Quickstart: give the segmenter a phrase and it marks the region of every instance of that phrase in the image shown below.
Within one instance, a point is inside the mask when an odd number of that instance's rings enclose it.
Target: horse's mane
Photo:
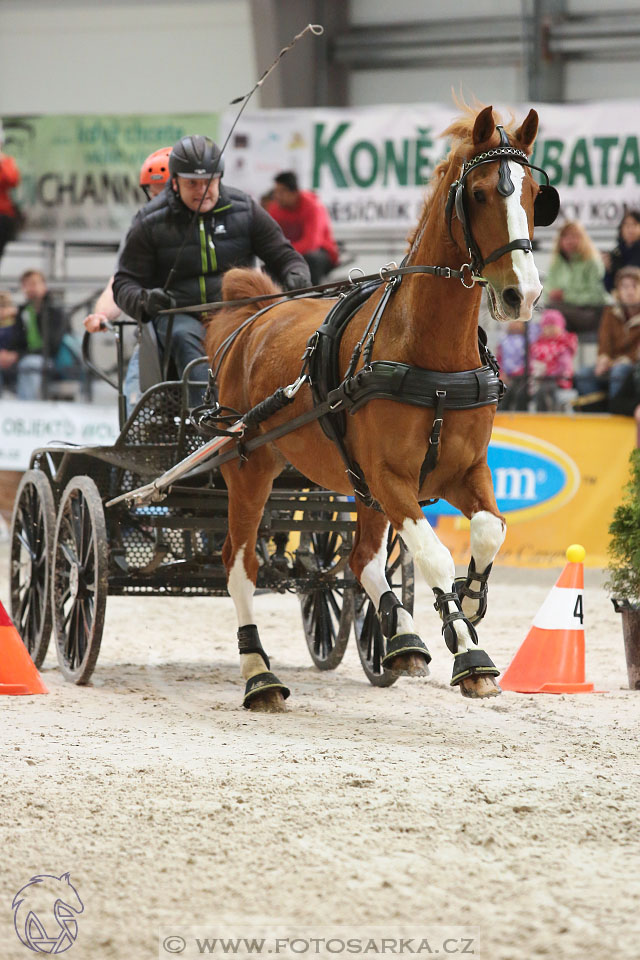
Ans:
[[[426,191],[425,202],[419,222],[408,238],[409,248],[412,248],[417,236],[421,234],[432,208],[434,199],[440,185],[449,169],[454,158],[461,161],[470,157],[474,149],[472,137],[475,121],[478,113],[487,106],[475,98],[471,104],[466,103],[462,97],[454,95],[454,102],[461,112],[446,129],[440,133],[439,137],[451,137],[451,147],[446,157],[438,163],[434,170]],[[514,119],[513,114],[509,121],[503,123],[505,130],[508,134],[513,134]],[[493,109],[493,116],[495,123],[502,123],[500,115]]]

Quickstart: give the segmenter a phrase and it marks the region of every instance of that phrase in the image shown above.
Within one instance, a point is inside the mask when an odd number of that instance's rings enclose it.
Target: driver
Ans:
[[[277,224],[253,198],[238,189],[220,184],[224,169],[219,147],[206,136],[185,136],[174,145],[169,158],[169,181],[160,195],[151,201],[136,215],[125,241],[113,283],[114,300],[125,313],[143,322],[153,322],[162,348],[166,346],[169,317],[157,315],[164,309],[220,300],[223,272],[231,267],[255,265],[256,258],[262,260],[267,270],[289,291],[310,285],[309,269],[303,257],[295,251]],[[205,329],[199,314],[174,314],[170,351],[180,377],[190,360],[204,355],[203,338]],[[163,289],[174,267],[169,289]]]

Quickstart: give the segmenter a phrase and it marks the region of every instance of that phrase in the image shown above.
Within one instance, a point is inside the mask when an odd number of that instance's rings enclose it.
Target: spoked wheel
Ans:
[[[53,554],[53,616],[59,666],[65,678],[78,684],[87,683],[94,669],[99,652],[104,622],[108,582],[108,549],[106,523],[101,498],[95,482],[89,476],[79,476],[70,481],[63,494],[58,513]]]
[[[306,642],[314,664],[321,670],[333,670],[341,663],[348,644],[352,615],[350,599],[344,595],[350,591],[345,587],[351,578],[349,569],[345,566],[344,571],[337,569],[341,561],[342,535],[336,531],[303,533],[300,540],[299,557],[303,557],[310,579],[316,582],[316,587],[301,595],[301,611]],[[326,584],[321,582],[326,576]]]
[[[50,582],[51,560],[55,528],[55,507],[53,495],[49,481],[45,474],[38,470],[28,470],[22,477],[16,496],[11,525],[11,552],[10,571],[11,613],[13,621],[35,665],[39,668],[45,659],[49,643],[52,623],[50,596]]]
[[[377,613],[372,602],[364,590],[360,589],[354,593],[354,628],[358,652],[363,669],[369,680],[374,686],[387,687],[393,684],[397,678],[396,674],[382,667],[382,661],[385,652],[384,639]],[[414,602],[414,571],[411,556],[398,534],[390,527],[388,536],[387,551],[386,578],[389,585],[400,597],[406,610],[412,615]]]

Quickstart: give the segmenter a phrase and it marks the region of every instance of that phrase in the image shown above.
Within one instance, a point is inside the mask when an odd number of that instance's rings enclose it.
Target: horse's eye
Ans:
[[[484,203],[486,200],[485,192],[481,189],[477,189],[473,191],[474,199],[479,203]]]

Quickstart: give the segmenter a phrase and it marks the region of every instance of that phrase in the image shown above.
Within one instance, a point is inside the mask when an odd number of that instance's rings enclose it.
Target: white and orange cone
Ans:
[[[536,615],[528,634],[499,682],[502,689],[523,693],[581,693],[594,692],[594,684],[585,682],[585,641],[583,605],[584,577],[583,563],[585,556],[584,547],[574,543],[566,551],[567,563],[556,583]]]
[[[4,606],[0,602],[0,695],[19,695],[42,694],[48,693],[29,654]]]

